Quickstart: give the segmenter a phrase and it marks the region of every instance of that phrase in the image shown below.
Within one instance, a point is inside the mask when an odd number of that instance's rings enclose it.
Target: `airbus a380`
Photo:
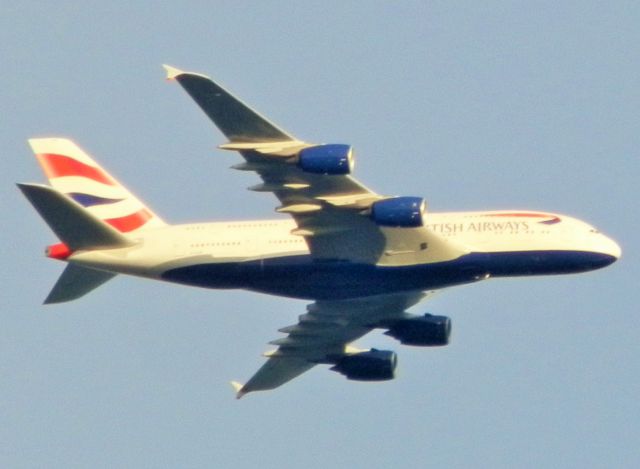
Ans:
[[[249,392],[274,389],[319,364],[326,364],[349,379],[367,381],[393,379],[397,360],[392,350],[357,350],[349,344],[377,327],[404,344],[419,346],[440,346],[448,344],[452,324],[448,316],[413,315],[406,311],[436,290],[497,277],[548,275],[584,272],[608,266],[620,257],[621,249],[615,242],[582,220],[555,213],[517,210],[444,213],[427,212],[424,198],[411,196],[391,197],[376,194],[351,176],[354,160],[352,148],[344,144],[315,144],[301,141],[266,119],[206,76],[165,66],[170,80],[176,80],[229,140],[218,148],[239,152],[243,159],[233,169],[255,172],[262,181],[249,190],[274,193],[280,204],[275,210],[291,217],[267,220],[168,225],[73,142],[62,138],[38,138],[29,142],[51,185],[19,184],[21,190],[61,241],[46,248],[47,257],[67,262],[66,268],[44,303],[57,303],[77,299],[120,273],[212,289],[240,289],[312,301],[296,323],[278,330],[285,335],[271,342],[277,348],[264,354],[268,359],[246,384],[234,383],[238,398]]]

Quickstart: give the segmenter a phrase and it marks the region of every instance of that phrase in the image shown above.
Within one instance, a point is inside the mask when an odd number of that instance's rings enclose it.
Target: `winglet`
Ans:
[[[243,389],[244,385],[236,381],[231,381],[231,385],[236,393],[236,399],[239,399],[243,397],[246,393],[247,392],[243,392]]]
[[[178,76],[184,73],[185,72],[169,65],[163,64],[163,67],[167,73],[167,80],[173,80]]]
[[[175,67],[163,63],[163,67],[167,73],[166,79],[169,81],[173,81],[174,80],[181,75],[186,75],[184,74],[192,75],[211,80],[208,76],[201,74],[193,72],[189,72],[181,70]]]

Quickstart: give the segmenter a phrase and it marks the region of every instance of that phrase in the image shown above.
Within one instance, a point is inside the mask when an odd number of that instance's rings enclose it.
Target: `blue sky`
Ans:
[[[0,309],[0,467],[156,467],[414,467],[637,467],[640,463],[639,347],[637,230],[639,159],[640,6],[634,2],[209,2],[38,2],[6,4],[0,17],[2,185],[2,255]],[[79,301],[58,306],[40,305],[63,266],[42,256],[43,248],[56,240],[12,183],[44,180],[25,142],[28,137],[61,135],[74,138],[166,220],[173,222],[274,217],[275,199],[243,189],[257,182],[254,175],[227,170],[239,157],[214,149],[224,139],[177,85],[165,82],[161,63],[211,75],[291,133],[309,141],[351,143],[357,151],[356,177],[378,192],[393,195],[424,195],[431,210],[536,209],[570,214],[593,223],[622,244],[624,258],[608,269],[577,276],[492,281],[446,291],[417,310],[449,315],[455,328],[452,345],[435,351],[402,346],[375,332],[358,344],[395,349],[400,358],[398,379],[382,384],[354,383],[319,367],[277,391],[234,400],[229,379],[246,380],[260,365],[267,342],[279,336],[277,328],[294,322],[306,303],[243,292],[209,291],[120,277]]]

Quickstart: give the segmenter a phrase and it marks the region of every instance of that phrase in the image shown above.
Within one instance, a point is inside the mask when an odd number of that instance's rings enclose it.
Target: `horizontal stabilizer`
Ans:
[[[193,99],[221,131],[232,143],[239,142],[270,142],[295,141],[296,139],[259,114],[209,78],[203,75],[189,72],[185,72],[164,64],[168,79],[177,81]]]
[[[105,222],[95,217],[80,205],[63,194],[50,187],[37,184],[18,184],[19,188],[58,237],[73,251],[83,249],[91,249],[124,246],[131,244],[130,240]]]
[[[44,302],[44,304],[52,304],[70,301],[81,297],[113,278],[116,274],[96,270],[72,264],[68,264]]]

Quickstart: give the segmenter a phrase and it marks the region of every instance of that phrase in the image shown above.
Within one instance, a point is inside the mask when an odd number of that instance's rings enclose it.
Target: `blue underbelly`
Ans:
[[[496,277],[571,273],[592,270],[609,264],[615,259],[602,254],[573,251],[526,251],[499,253],[471,253],[451,261],[410,266],[386,267],[335,260],[315,260],[308,256],[292,256],[233,263],[207,263],[185,266],[166,271],[161,277],[168,281],[210,288],[239,288],[288,297],[322,300],[358,297],[405,291],[436,289],[473,282],[488,275]]]

